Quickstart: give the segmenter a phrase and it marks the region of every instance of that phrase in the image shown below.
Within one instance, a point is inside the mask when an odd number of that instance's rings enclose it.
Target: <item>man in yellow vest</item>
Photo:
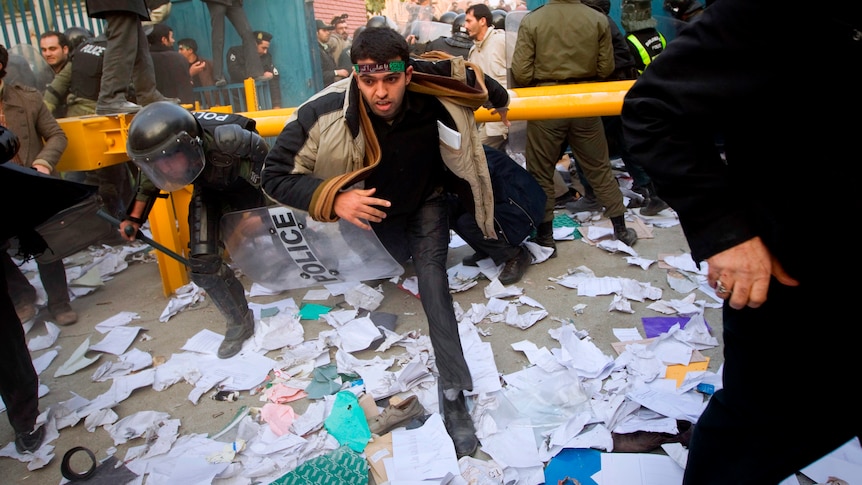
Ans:
[[[656,29],[657,21],[652,17],[650,0],[623,0],[621,10],[621,24],[626,33],[626,38],[639,74],[642,74],[648,64],[665,49],[667,39]]]

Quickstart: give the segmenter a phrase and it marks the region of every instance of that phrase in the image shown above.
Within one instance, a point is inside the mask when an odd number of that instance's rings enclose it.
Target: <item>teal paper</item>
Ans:
[[[359,404],[357,396],[349,391],[341,391],[336,394],[335,402],[329,415],[324,422],[324,426],[331,436],[336,438],[341,445],[345,445],[357,453],[362,453],[371,437],[371,433],[362,408]]]
[[[309,399],[320,399],[327,395],[331,395],[337,392],[341,389],[342,385],[341,379],[337,372],[337,368],[335,364],[327,364],[313,369],[312,381],[305,389]]]
[[[310,303],[305,303],[299,311],[300,319],[305,320],[318,320],[321,315],[327,313],[332,309],[329,307],[322,305]]]

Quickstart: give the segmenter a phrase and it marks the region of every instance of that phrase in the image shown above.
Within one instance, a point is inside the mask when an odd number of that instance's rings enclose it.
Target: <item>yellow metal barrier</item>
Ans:
[[[634,81],[616,81],[511,89],[508,119],[513,121],[615,115],[620,113],[624,96]],[[58,119],[59,123],[66,133],[69,143],[58,165],[58,171],[92,170],[128,161],[125,148],[129,125],[134,115],[90,116]],[[189,247],[188,207],[193,189],[189,186],[172,193],[165,199],[159,198],[150,214],[149,220],[154,240],[177,253],[188,257]],[[240,113],[254,119],[260,135],[265,137],[278,136],[286,121],[296,108],[272,109]],[[188,270],[181,263],[156,251],[165,296],[169,296],[179,287],[189,282]],[[247,79],[244,83],[247,102],[246,106],[258,106],[253,79]],[[478,122],[499,121],[499,115],[492,115],[488,109],[480,108],[475,115]],[[211,111],[230,112],[230,107],[216,107]]]

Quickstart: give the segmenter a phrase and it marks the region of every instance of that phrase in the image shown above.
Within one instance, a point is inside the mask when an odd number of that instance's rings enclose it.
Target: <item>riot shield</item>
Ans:
[[[221,223],[225,245],[234,264],[253,281],[273,290],[278,291],[346,282],[358,282],[397,276],[403,274],[404,268],[393,259],[380,242],[373,231],[363,230],[348,222],[323,223],[312,220],[305,211],[282,206],[272,206],[224,214]]]
[[[404,36],[415,35],[417,43],[426,43],[441,37],[447,37],[451,35],[452,30],[452,26],[446,23],[430,21],[421,21],[417,20],[410,23],[405,31]]]
[[[18,44],[8,49],[10,57],[9,66],[5,80],[11,84],[13,83],[25,85],[36,88],[43,94],[48,85],[52,82],[54,75],[51,68],[44,59],[37,47],[27,44]]]

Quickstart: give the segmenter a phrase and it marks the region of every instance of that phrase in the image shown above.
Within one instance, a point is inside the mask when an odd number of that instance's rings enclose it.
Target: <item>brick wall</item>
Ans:
[[[365,24],[368,18],[364,0],[316,0],[312,3],[315,14],[315,18],[322,20],[328,24],[335,17],[344,13],[348,13],[348,30],[352,36],[356,28]]]

